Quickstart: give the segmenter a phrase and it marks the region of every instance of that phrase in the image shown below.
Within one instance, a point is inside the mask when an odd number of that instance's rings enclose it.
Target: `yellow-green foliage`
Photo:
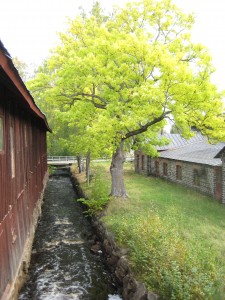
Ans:
[[[190,127],[194,126],[213,139],[224,139],[225,126],[223,110],[222,93],[218,92],[216,86],[211,83],[210,77],[214,70],[210,56],[206,48],[191,41],[191,28],[194,21],[193,16],[182,13],[171,1],[163,0],[141,0],[134,1],[106,16],[102,12],[96,2],[91,12],[77,17],[69,22],[66,32],[59,34],[60,42],[56,48],[52,50],[49,58],[39,70],[36,78],[29,83],[29,88],[40,103],[43,110],[47,115],[54,134],[50,136],[49,141],[52,152],[58,147],[57,152],[64,146],[66,151],[73,151],[77,154],[85,154],[90,150],[92,155],[101,153],[104,148],[111,155],[121,142],[126,139],[129,144],[135,143],[136,147],[144,144],[146,152],[154,152],[152,145],[158,144],[158,133],[164,127],[166,119],[172,117],[187,138],[191,136]],[[131,138],[141,134],[140,138]]]

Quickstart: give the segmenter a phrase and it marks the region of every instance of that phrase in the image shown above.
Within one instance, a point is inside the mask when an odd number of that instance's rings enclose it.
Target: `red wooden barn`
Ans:
[[[47,178],[46,132],[50,130],[45,117],[36,105],[32,97],[24,84],[12,62],[11,57],[0,40],[0,299],[13,299],[22,277],[22,269],[26,268],[29,257],[35,227],[40,210],[43,193]]]

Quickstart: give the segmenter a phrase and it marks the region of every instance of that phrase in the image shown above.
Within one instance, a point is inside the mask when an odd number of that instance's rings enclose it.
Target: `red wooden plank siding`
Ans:
[[[36,120],[23,117],[21,120],[21,112],[19,108],[5,111],[4,118],[5,137],[4,138],[4,150],[0,154],[0,299],[6,287],[15,277],[18,267],[18,263],[20,260],[24,249],[24,245],[29,233],[30,228],[32,221],[33,212],[37,202],[43,190],[43,180],[47,171],[46,138],[45,131],[41,130],[38,126],[35,126]],[[11,157],[12,153],[12,140],[15,148],[15,170],[12,170],[13,166],[13,161]],[[0,106],[3,105],[1,97],[0,99]],[[12,176],[15,171],[15,177]]]
[[[23,256],[25,244],[28,239],[33,226],[33,215],[39,201],[43,192],[47,171],[46,132],[49,129],[45,118],[36,106],[32,98],[11,64],[10,59],[4,56],[0,46],[0,117],[3,122],[3,147],[0,148],[0,300],[5,292],[11,285],[17,275],[19,266]]]

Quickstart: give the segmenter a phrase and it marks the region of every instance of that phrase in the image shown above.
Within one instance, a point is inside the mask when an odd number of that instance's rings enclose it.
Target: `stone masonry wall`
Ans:
[[[156,158],[158,159],[151,159],[150,167],[149,172],[150,175],[157,175],[155,167],[155,161],[158,161],[159,168],[159,172],[158,176],[165,179],[187,186],[213,197],[215,196],[215,171],[213,166],[202,165],[188,162]],[[178,179],[177,176],[176,166],[180,166],[182,175],[181,179]],[[198,183],[194,182],[194,170],[197,170],[198,174],[199,174]],[[163,163],[167,163],[167,176],[163,172]]]
[[[107,230],[104,224],[97,216],[92,219],[92,223],[95,229],[97,234],[101,241],[101,244],[107,265],[112,273],[114,274],[115,278],[122,290],[122,298],[125,300],[158,300],[159,296],[157,294],[148,291],[143,283],[137,281],[134,276],[131,269],[127,255],[127,250],[119,248],[116,243],[113,235],[109,232]]]
[[[135,171],[140,174],[157,176],[170,181],[178,183],[184,185],[208,195],[215,197],[216,193],[216,184],[215,167],[207,165],[200,164],[161,158],[152,158],[145,155],[140,151],[137,151],[135,155]],[[181,179],[177,179],[177,167],[175,166],[180,166],[182,175],[181,174]],[[195,182],[194,177],[194,169],[198,174],[198,178]],[[164,169],[163,164],[167,164],[167,170],[166,175]],[[223,173],[225,177],[225,164],[224,162]],[[225,186],[223,198],[225,203]]]
[[[222,180],[223,178],[222,183],[223,181],[222,186],[222,203],[225,204],[225,154],[223,154],[222,157]]]
[[[159,167],[159,174],[158,176],[163,178],[192,188],[206,194],[214,197],[215,193],[215,174],[213,166],[201,165],[197,164],[172,160],[158,159]],[[151,159],[151,171],[149,171],[149,174],[155,175],[155,159]],[[177,179],[176,166],[180,166],[182,171],[182,175],[181,179]],[[199,176],[199,183],[195,185],[194,178],[194,170],[198,170]],[[167,176],[163,174],[163,163],[167,163]]]

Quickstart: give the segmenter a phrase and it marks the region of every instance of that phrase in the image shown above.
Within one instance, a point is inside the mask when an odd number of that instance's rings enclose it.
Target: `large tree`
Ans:
[[[70,22],[68,30],[60,35],[60,44],[53,51],[47,64],[51,75],[49,85],[53,97],[58,101],[67,105],[67,109],[73,111],[73,122],[80,124],[86,120],[86,114],[89,120],[88,129],[95,137],[93,143],[100,142],[102,146],[112,151],[112,160],[110,169],[112,177],[112,184],[111,195],[125,197],[127,194],[124,186],[123,175],[124,149],[131,146],[142,147],[148,152],[154,152],[154,146],[162,142],[159,133],[164,126],[167,118],[172,118],[185,136],[190,138],[191,134],[190,128],[195,125],[203,134],[213,139],[224,139],[225,131],[222,97],[210,80],[210,76],[214,70],[211,63],[211,58],[206,48],[199,44],[192,43],[190,37],[190,30],[194,21],[192,16],[183,14],[170,0],[159,1],[153,0],[140,0],[142,1],[127,4],[125,8],[116,10],[109,18],[102,17],[98,3],[91,14],[78,17]]]

